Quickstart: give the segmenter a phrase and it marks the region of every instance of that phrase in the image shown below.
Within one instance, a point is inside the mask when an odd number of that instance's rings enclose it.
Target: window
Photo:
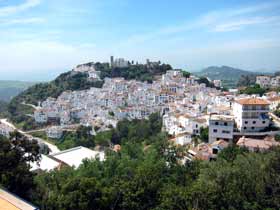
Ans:
[[[198,128],[198,125],[196,123],[196,128]]]
[[[212,151],[213,154],[218,154],[219,150],[217,148],[213,148]]]
[[[248,124],[248,121],[245,121],[245,124]]]
[[[229,124],[226,122],[224,122],[224,126],[227,126]]]
[[[248,127],[244,127],[244,130],[248,129],[246,128]]]
[[[251,122],[254,124],[256,124],[256,121]]]
[[[220,123],[216,122],[215,121],[215,125],[218,125]]]
[[[267,123],[265,122],[267,121],[262,121],[263,124]]]
[[[217,129],[213,129],[213,132],[216,133],[217,133]]]
[[[251,127],[252,130],[256,129],[254,128],[256,127]]]
[[[230,131],[223,130],[222,133],[225,134],[230,134]]]

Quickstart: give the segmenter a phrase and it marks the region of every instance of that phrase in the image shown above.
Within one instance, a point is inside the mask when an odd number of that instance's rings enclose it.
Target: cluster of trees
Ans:
[[[215,87],[213,83],[209,81],[206,77],[200,77],[197,81],[200,85],[202,83],[206,84],[206,87],[214,88]]]
[[[98,132],[95,136],[91,135],[92,128],[88,127],[80,126],[76,132],[65,132],[61,139],[55,141],[55,143],[61,150],[67,149],[78,146],[83,146],[87,147],[92,148],[97,145],[103,147],[109,147],[111,143],[114,144],[123,144],[127,142],[139,143],[143,142],[149,144],[154,141],[155,136],[161,131],[162,123],[162,119],[159,113],[155,113],[150,115],[149,119],[137,120],[137,119],[130,121],[126,119],[118,122],[117,126],[107,131]]]
[[[274,148],[264,153],[250,153],[245,149],[233,146],[223,150],[218,156],[217,161],[211,162],[196,161],[183,163],[177,162],[186,151],[182,148],[169,144],[167,137],[161,130],[161,124],[156,120],[158,116],[154,115],[148,122],[149,126],[145,129],[137,128],[135,122],[130,125],[123,122],[116,130],[122,148],[120,152],[107,151],[106,159],[103,163],[98,160],[87,160],[77,169],[67,167],[57,170],[36,174],[29,172],[28,160],[38,160],[38,149],[35,143],[24,141],[23,136],[13,137],[11,142],[1,137],[0,142],[0,185],[22,196],[43,209],[49,210],[104,209],[191,209],[213,210],[220,209],[280,209],[280,169],[279,165],[280,157],[280,148]],[[26,157],[26,153],[31,154]],[[141,135],[142,131],[145,138]]]
[[[279,166],[280,150],[275,148],[265,153],[249,153],[245,150],[234,147],[229,148],[220,153],[216,162],[204,162],[196,161],[182,165],[176,162],[181,153],[176,147],[170,147],[163,136],[159,138],[147,148],[142,145],[127,142],[123,145],[120,153],[108,153],[105,162],[95,161],[85,161],[83,165],[76,170],[67,167],[59,171],[28,176],[34,180],[26,183],[26,176],[19,176],[28,188],[22,195],[28,198],[42,209],[126,209],[280,209],[280,195],[278,187],[280,183]],[[3,187],[7,185],[0,180]],[[11,172],[6,169],[1,171],[6,172]],[[24,160],[19,162],[23,164]]]
[[[3,187],[16,194],[22,197],[27,199],[31,199],[31,195],[33,190],[36,186],[34,180],[35,174],[29,171],[30,167],[28,162],[32,161],[32,162],[36,161],[40,159],[40,148],[35,140],[29,140],[21,134],[17,132],[12,133],[10,139],[8,139],[0,135],[0,187]]]
[[[55,140],[55,144],[62,150],[68,149],[71,148],[78,146],[82,146],[90,148],[92,148],[96,145],[95,144],[94,136],[91,135],[91,132],[92,128],[90,127],[80,126],[77,130],[76,132],[71,132],[69,131],[65,132],[61,138],[57,140]]]
[[[0,118],[2,118],[7,117],[9,113],[8,112],[8,103],[3,101],[0,101]]]
[[[241,90],[240,91],[241,94],[246,94],[250,95],[255,94],[259,94],[261,97],[266,91],[266,89],[260,87],[260,85],[256,84],[255,85],[246,87],[245,89]]]
[[[100,63],[96,63],[95,68],[96,66],[96,70],[101,71],[101,79],[103,79],[106,77],[112,78],[117,77],[122,77],[126,79],[127,80],[134,79],[142,81],[149,81],[151,84],[155,76],[164,74],[167,70],[171,70],[173,68],[168,64],[161,64],[153,66],[149,66],[141,64],[135,65],[131,65],[127,67],[110,67],[109,64],[105,63],[106,64]]]

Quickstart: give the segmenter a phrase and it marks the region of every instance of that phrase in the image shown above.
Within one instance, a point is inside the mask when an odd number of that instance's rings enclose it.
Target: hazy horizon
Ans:
[[[0,83],[2,81],[12,81],[31,82],[47,82],[52,80],[59,76],[61,74],[72,70],[72,68],[68,68],[70,69],[59,70],[39,71],[30,71],[30,73],[27,73],[23,72],[15,77],[9,73],[5,74],[5,72],[3,73],[0,79]],[[239,69],[242,70],[254,72],[269,73],[273,73],[277,71],[277,70],[258,69],[254,70],[248,69]],[[217,67],[226,66],[226,65],[212,65],[199,69],[186,69],[188,68],[182,69],[193,73],[195,73],[200,71],[208,67],[217,66]],[[174,69],[178,68],[180,67],[176,67],[172,66]],[[238,67],[230,66],[228,67],[236,68]]]

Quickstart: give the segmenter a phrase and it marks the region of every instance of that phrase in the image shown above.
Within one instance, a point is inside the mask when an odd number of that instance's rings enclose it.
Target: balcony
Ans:
[[[244,111],[269,111],[269,107],[268,106],[266,107],[243,107],[242,111],[243,110]]]
[[[270,117],[266,114],[261,114],[257,116],[242,116],[242,119],[253,119],[268,120],[269,118]]]
[[[256,111],[263,112],[268,112],[269,110],[269,108],[265,108],[251,109],[245,108],[247,109],[242,109],[243,111],[250,112],[258,112]]]

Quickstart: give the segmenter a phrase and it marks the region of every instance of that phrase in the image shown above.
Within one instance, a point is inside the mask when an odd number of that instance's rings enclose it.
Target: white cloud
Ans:
[[[16,5],[10,6],[1,7],[0,10],[0,16],[6,16],[18,13],[19,12],[21,12],[37,6],[41,3],[41,0],[26,0],[24,3]]]
[[[75,65],[81,62],[87,62],[93,59],[102,59],[102,51],[98,50],[91,45],[90,48],[88,44],[78,45],[77,46],[66,44],[60,42],[48,41],[33,40],[29,41],[19,41],[12,43],[0,43],[0,53],[1,61],[0,72],[3,73],[10,71],[14,71],[31,72],[40,70],[44,71],[54,69],[63,69],[66,71],[71,69]]]
[[[34,18],[26,18],[16,19],[4,20],[0,20],[1,27],[2,26],[16,25],[19,24],[33,24],[44,23],[46,20],[42,18],[36,17],[32,17]]]
[[[231,31],[240,29],[242,26],[272,22],[279,21],[279,17],[251,17],[247,19],[242,18],[242,16],[248,16],[252,15],[257,12],[263,12],[274,9],[280,6],[280,2],[270,2],[262,4],[240,8],[219,10],[215,11],[211,11],[201,16],[194,20],[180,23],[175,26],[168,26],[161,28],[157,30],[146,33],[134,35],[130,37],[120,45],[123,46],[134,45],[138,43],[142,43],[151,40],[160,38],[163,36],[175,34],[189,31],[202,28],[213,30],[218,32],[223,31]],[[220,23],[223,21],[229,21],[225,23]]]
[[[246,19],[241,19],[216,25],[213,31],[220,32],[225,32],[239,30],[246,26],[256,25],[268,23],[276,23],[280,21],[280,17],[256,17],[252,18]]]

